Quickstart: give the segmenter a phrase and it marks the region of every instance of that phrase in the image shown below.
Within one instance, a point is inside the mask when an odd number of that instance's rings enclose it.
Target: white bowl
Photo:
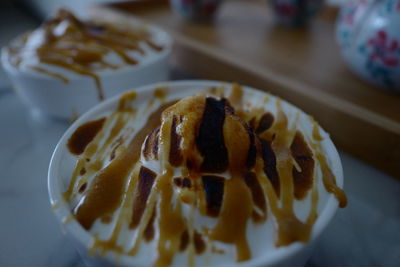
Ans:
[[[63,195],[69,185],[69,181],[76,162],[77,158],[68,151],[66,144],[70,137],[79,126],[86,122],[106,116],[118,108],[119,95],[96,106],[76,120],[61,138],[53,154],[48,171],[48,187],[50,200],[55,214],[67,233],[76,243],[84,256],[94,240],[91,234],[82,227],[73,217],[69,204],[64,200]],[[303,266],[312,253],[312,249],[320,235],[332,219],[339,204],[333,194],[320,194],[322,208],[312,230],[312,236],[308,243],[295,242],[288,246],[278,248],[269,253],[236,265],[248,267],[263,266]],[[138,89],[136,98],[132,105],[139,111],[147,105],[146,100],[151,99],[155,88],[166,87],[168,91],[167,101],[193,95],[208,88],[220,86],[227,83],[212,81],[176,81],[149,85]],[[322,142],[322,148],[329,164],[335,176],[339,187],[343,187],[343,173],[340,159],[337,150],[326,132],[320,129],[320,133],[325,138]],[[119,258],[111,253],[106,253],[103,258],[92,258],[96,266],[113,263],[117,265],[128,266],[150,266],[149,255],[143,256],[148,261],[129,259],[123,257]],[[262,100],[267,93],[243,86],[245,94],[250,94]],[[300,111],[296,107],[282,100],[284,110]],[[212,265],[213,266],[233,266],[228,264]],[[270,101],[276,97],[268,94]]]
[[[96,85],[94,79],[91,77],[80,75],[61,68],[56,69],[68,74],[69,83],[66,83],[61,80],[31,69],[23,69],[16,67],[10,63],[10,54],[6,48],[3,48],[1,52],[1,60],[3,67],[11,80],[17,93],[28,106],[51,116],[67,119],[75,118],[83,113],[93,106],[100,102]],[[96,72],[100,80],[105,99],[109,98],[132,88],[156,82],[167,80],[169,75],[168,60],[171,53],[172,41],[171,37],[164,31],[154,26],[136,21],[132,23],[138,26],[144,26],[151,32],[156,43],[164,47],[163,51],[153,53],[146,59],[134,66],[128,66],[115,70],[110,69]],[[20,42],[20,36],[10,43]]]

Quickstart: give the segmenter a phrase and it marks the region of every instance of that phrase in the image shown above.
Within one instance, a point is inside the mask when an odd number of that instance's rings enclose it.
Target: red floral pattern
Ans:
[[[323,1],[324,0],[301,0],[303,1],[295,0],[269,0],[273,7],[276,16],[279,20],[285,24],[297,25],[303,24],[311,18],[319,9]]]
[[[209,15],[214,14],[216,12],[217,6],[215,3],[209,2],[211,3],[206,3],[202,8],[202,12],[203,14],[208,16]]]
[[[288,3],[279,3],[276,5],[276,9],[279,14],[283,16],[290,17],[292,17],[296,16],[297,12],[298,12],[297,8],[294,4]]]
[[[387,33],[383,30],[379,30],[375,36],[368,40],[367,46],[371,49],[369,55],[369,59],[374,62],[380,62],[384,65],[388,67],[394,67],[398,66],[399,62],[400,62],[398,50],[399,50],[399,42],[396,40],[389,40]]]
[[[364,12],[364,9],[366,9],[368,2],[367,0],[358,0],[360,1],[355,1],[350,4],[350,5],[345,11],[341,19],[346,24],[350,26],[353,26],[355,22],[355,18],[356,14],[360,12]]]
[[[217,9],[222,0],[170,0],[173,8],[180,13],[185,17],[190,19],[201,20],[206,20],[211,19],[216,12]]]

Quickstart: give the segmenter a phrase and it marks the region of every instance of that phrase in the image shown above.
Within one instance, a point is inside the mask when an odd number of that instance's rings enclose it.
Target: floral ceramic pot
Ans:
[[[190,20],[201,21],[208,21],[214,18],[215,14],[222,0],[170,0],[170,2],[172,9],[186,19]]]
[[[364,79],[380,87],[396,91],[400,93],[400,0],[351,0],[342,8],[337,22],[336,31],[337,42],[339,43],[343,57],[353,71]]]
[[[302,25],[306,23],[311,17],[315,15],[320,8],[324,0],[269,0],[273,8],[274,13],[277,20],[281,24],[291,26]]]

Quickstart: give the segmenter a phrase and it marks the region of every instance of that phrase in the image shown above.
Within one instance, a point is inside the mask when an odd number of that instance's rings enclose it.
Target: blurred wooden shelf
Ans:
[[[381,91],[361,81],[346,68],[334,39],[334,21],[336,12],[328,8],[305,29],[290,29],[275,27],[271,13],[265,1],[226,1],[222,6],[215,22],[211,24],[186,22],[172,12],[166,1],[154,1],[135,1],[93,8],[92,15],[105,17],[122,16],[129,17],[134,16],[160,26],[170,33],[175,39],[173,62],[176,66],[199,78],[234,81],[268,91],[285,99],[301,108],[316,118],[325,129],[330,132],[335,143],[342,149],[400,179],[400,96]]]

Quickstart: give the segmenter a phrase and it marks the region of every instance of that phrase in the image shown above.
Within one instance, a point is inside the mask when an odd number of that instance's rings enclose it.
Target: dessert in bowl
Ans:
[[[47,20],[37,29],[19,36],[6,47],[2,48],[2,63],[18,94],[30,107],[56,117],[67,118],[75,117],[82,114],[91,107],[106,98],[111,97],[135,86],[139,86],[168,79],[168,58],[170,54],[172,41],[168,34],[156,27],[136,21],[116,20],[112,22],[96,19],[85,21],[80,20],[67,10],[61,9],[52,17]]]
[[[54,212],[69,233],[81,247],[95,257],[118,265],[133,266],[302,266],[310,255],[311,249],[320,234],[332,218],[338,206],[346,206],[346,197],[342,189],[343,175],[339,156],[327,133],[309,116],[294,106],[270,94],[235,84],[207,81],[182,81],[157,84],[130,91],[102,103],[79,118],[66,132],[55,149],[49,168],[49,193]]]

